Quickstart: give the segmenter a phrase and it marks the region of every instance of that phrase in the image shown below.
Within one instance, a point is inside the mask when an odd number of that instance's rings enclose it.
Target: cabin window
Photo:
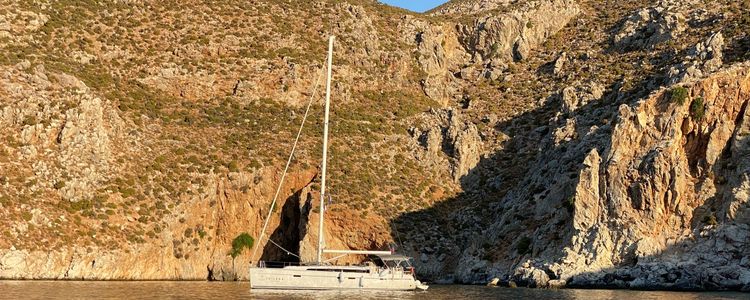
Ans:
[[[320,271],[335,272],[354,273],[369,273],[369,270],[349,269],[323,269],[311,268],[307,270],[314,271]]]

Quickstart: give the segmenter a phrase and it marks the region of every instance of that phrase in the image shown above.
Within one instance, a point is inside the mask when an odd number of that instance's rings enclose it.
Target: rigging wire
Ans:
[[[286,249],[281,246],[275,242],[271,239],[269,237],[268,241],[282,250],[286,252],[287,255],[289,255],[299,258],[297,259],[301,259],[301,257]]]
[[[402,241],[399,234],[397,226],[399,225],[394,224],[393,229],[393,230],[396,234],[396,236],[398,240],[398,247],[399,245],[400,249],[404,249],[401,251],[406,251],[406,250]]]
[[[313,92],[308,103],[301,123],[286,164],[270,207],[267,215],[265,219],[263,228],[250,260],[252,264],[265,234],[273,209],[270,208],[275,207],[280,192],[295,151],[312,104],[317,94],[317,89],[324,74],[325,67],[322,67],[319,75],[313,88]],[[272,243],[283,250],[291,253],[278,245],[269,238]]]

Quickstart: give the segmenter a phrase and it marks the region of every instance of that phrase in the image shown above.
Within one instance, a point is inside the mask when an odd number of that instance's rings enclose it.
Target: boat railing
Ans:
[[[291,262],[271,261],[259,261],[258,266],[260,268],[281,268],[289,266],[300,266],[303,265],[299,262]]]

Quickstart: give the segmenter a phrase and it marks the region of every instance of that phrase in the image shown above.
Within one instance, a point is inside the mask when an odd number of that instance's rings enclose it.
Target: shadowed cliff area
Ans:
[[[521,138],[508,140],[503,151],[484,157],[464,179],[499,181],[511,189],[495,189],[491,183],[467,186],[470,191],[423,211],[404,214],[390,225],[405,242],[405,252],[415,257],[419,274],[431,280],[468,283],[487,283],[495,276],[505,282],[532,287],[560,286],[692,290],[746,290],[748,227],[746,223],[747,200],[742,186],[746,177],[746,106],[750,98],[748,66],[742,63],[704,79],[664,88],[652,81],[667,82],[666,78],[650,78],[638,87],[649,86],[654,90],[619,90],[619,85],[610,86],[601,101],[578,108],[574,119],[578,127],[568,132],[568,141],[557,142],[569,121],[562,121],[553,129],[538,125],[514,134]],[[553,99],[544,107],[524,115],[500,127],[547,119],[561,103]],[[516,145],[533,140],[535,162],[520,166],[506,163],[524,152]],[[488,170],[502,170],[513,177],[497,177]],[[626,177],[618,177],[618,165],[627,166]],[[686,100],[674,98],[684,89]]]

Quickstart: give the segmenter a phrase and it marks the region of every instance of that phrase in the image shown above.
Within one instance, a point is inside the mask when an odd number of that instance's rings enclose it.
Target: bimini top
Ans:
[[[391,254],[389,255],[377,255],[377,257],[381,259],[383,261],[406,261],[410,259],[411,258],[403,255]]]

